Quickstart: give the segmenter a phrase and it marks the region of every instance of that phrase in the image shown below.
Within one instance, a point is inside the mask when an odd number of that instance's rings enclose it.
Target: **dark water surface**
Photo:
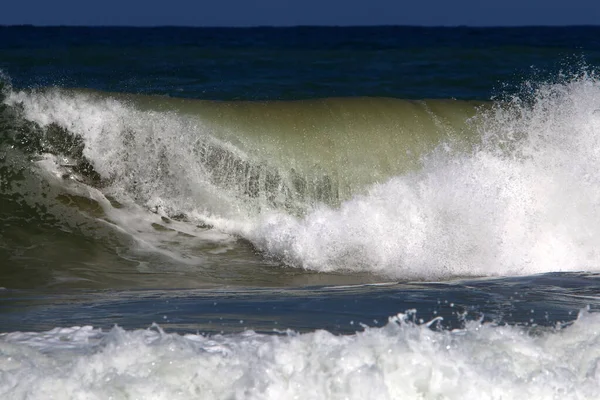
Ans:
[[[600,58],[600,27],[459,28],[381,27],[336,28],[332,27],[263,28],[88,28],[56,27],[52,28],[0,27],[0,66],[17,87],[48,86],[83,87],[105,91],[153,94],[219,100],[291,100],[327,97],[376,96],[419,99],[430,98],[448,98],[489,100],[492,94],[503,94],[505,86],[518,86],[538,72],[542,80],[556,79],[558,72],[579,71],[581,60],[594,67]]]

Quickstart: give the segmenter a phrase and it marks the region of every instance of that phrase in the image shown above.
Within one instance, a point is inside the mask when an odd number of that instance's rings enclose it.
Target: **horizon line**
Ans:
[[[91,25],[75,24],[9,24],[0,23],[0,28],[122,28],[145,29],[177,28],[186,29],[286,29],[309,28],[421,28],[425,29],[438,28],[448,29],[459,28],[490,29],[531,28],[565,28],[600,27],[600,24],[536,24],[502,25],[470,25],[466,24],[446,25],[386,24],[309,24],[283,25],[206,25],[175,25],[171,24],[143,25],[134,25],[116,24],[112,25],[96,24]]]

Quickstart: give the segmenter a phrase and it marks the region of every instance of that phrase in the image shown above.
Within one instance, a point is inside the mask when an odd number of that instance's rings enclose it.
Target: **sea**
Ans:
[[[600,74],[600,27],[323,27],[185,28],[0,26],[0,400],[362,399],[554,399],[600,399]]]

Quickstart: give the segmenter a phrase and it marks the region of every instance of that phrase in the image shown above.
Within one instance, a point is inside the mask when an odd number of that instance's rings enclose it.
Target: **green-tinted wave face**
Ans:
[[[173,285],[186,287],[190,277],[203,284],[229,282],[284,284],[280,275],[272,279],[272,264],[352,276],[349,272],[363,274],[357,281],[373,280],[375,275],[405,279],[518,274],[553,271],[556,265],[566,265],[565,270],[598,265],[596,247],[598,212],[597,176],[598,80],[586,75],[556,84],[543,84],[503,103],[473,103],[461,101],[410,101],[381,98],[330,99],[288,102],[210,102],[56,89],[24,92],[7,91],[3,112],[3,143],[7,211],[25,201],[35,218],[54,221],[45,225],[73,231],[82,243],[101,243],[109,257],[125,260],[117,265],[140,272],[177,271],[184,280]],[[21,262],[17,251],[8,249],[10,262]],[[87,261],[86,265],[106,266],[106,262]]]
[[[419,167],[421,158],[443,142],[459,141],[465,145],[473,135],[466,121],[474,115],[477,104],[459,101],[412,101],[384,98],[340,98],[308,101],[255,103],[251,102],[213,103],[185,101],[172,103],[178,112],[199,115],[216,137],[233,144],[246,153],[251,160],[274,168],[287,187],[298,196],[306,196],[312,201],[323,201],[332,205],[349,198],[352,194],[370,184]]]
[[[482,103],[448,100],[412,101],[387,98],[340,98],[305,101],[269,102],[214,102],[140,96],[107,96],[102,94],[83,94],[74,92],[66,96],[80,96],[90,103],[123,107],[119,112],[118,123],[120,131],[109,130],[116,140],[111,146],[123,148],[122,158],[133,159],[141,148],[154,150],[155,162],[159,170],[149,171],[151,181],[172,170],[174,161],[183,162],[190,168],[198,168],[200,177],[227,194],[261,206],[282,209],[299,215],[316,203],[336,205],[373,183],[383,181],[392,176],[419,168],[422,158],[441,144],[451,144],[453,149],[462,149],[474,140],[473,128],[468,122]],[[85,121],[77,120],[80,130],[100,129],[106,134],[107,127],[88,126]],[[145,161],[139,163],[132,160],[124,169],[149,169]],[[108,175],[119,175],[119,171],[111,171]]]
[[[250,245],[233,245],[227,232],[242,232],[255,219],[269,210],[300,216],[322,203],[334,207],[373,184],[405,172],[418,169],[422,158],[442,143],[454,143],[454,151],[472,142],[472,128],[467,121],[482,104],[458,101],[409,101],[385,98],[342,98],[284,102],[215,102],[70,90],[48,89],[44,91],[16,92],[7,89],[0,109],[2,189],[0,196],[3,230],[1,257],[9,261],[2,271],[7,286],[53,285],[120,286],[135,279],[137,285],[153,286],[157,279],[149,275],[146,282],[138,276],[140,271],[180,271],[183,281],[166,274],[174,286],[195,286],[234,279],[266,284],[271,261],[263,259]],[[200,255],[207,251],[227,252],[227,263],[214,256],[208,260]],[[238,257],[242,264],[256,264],[241,274],[231,259]],[[24,265],[40,273],[27,275],[36,282],[22,282]],[[292,271],[287,282],[299,279]],[[151,250],[139,251],[141,242]],[[211,266],[220,265],[217,275]],[[260,277],[261,267],[267,275]]]
[[[35,148],[77,159],[78,172],[95,181],[114,182],[139,200],[147,201],[156,187],[161,186],[177,192],[188,191],[208,182],[217,193],[255,206],[283,208],[298,215],[319,201],[334,206],[368,185],[419,167],[422,158],[442,143],[467,144],[473,139],[472,129],[467,122],[481,104],[459,101],[410,101],[384,98],[332,99],[286,102],[212,102],[172,99],[163,97],[121,96],[67,91],[50,91],[43,93],[15,93],[9,98],[13,108],[21,108],[28,121],[35,121],[45,128],[42,143]],[[191,170],[196,171],[194,176],[185,173]],[[219,215],[220,210],[209,210]]]

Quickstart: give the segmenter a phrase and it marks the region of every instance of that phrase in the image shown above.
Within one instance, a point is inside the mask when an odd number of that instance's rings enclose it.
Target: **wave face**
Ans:
[[[444,136],[465,134],[465,120],[474,114],[475,103],[451,101],[416,102],[391,99],[332,99],[290,102],[240,102],[224,103],[117,95],[109,96],[96,93],[50,90],[45,92],[11,93],[6,100],[8,104],[21,106],[26,119],[47,128],[59,128],[83,139],[84,146],[82,154],[115,191],[122,190],[152,208],[167,201],[166,207],[182,212],[205,207],[208,213],[227,217],[244,203],[243,217],[258,208],[277,209],[299,215],[318,202],[334,206],[354,195],[358,189],[415,167],[420,161],[420,156],[434,148]]]
[[[273,399],[292,398],[315,399],[414,399],[433,398],[456,399],[548,399],[595,399],[599,397],[597,361],[599,357],[596,332],[600,326],[599,315],[583,312],[573,325],[560,331],[550,330],[531,335],[524,327],[482,325],[476,322],[468,323],[464,330],[438,331],[411,322],[410,315],[397,315],[383,328],[369,328],[350,336],[337,336],[323,330],[304,334],[264,335],[248,331],[241,334],[208,336],[167,334],[160,329],[125,331],[117,327],[107,332],[89,327],[57,328],[47,332],[0,334],[0,392],[11,398],[46,399],[49,393],[62,398],[113,399],[140,398],[167,399]]]
[[[59,167],[77,171],[76,181],[99,189],[100,195],[121,204],[133,203],[162,216],[205,228],[210,232],[248,239],[265,257],[283,261],[287,265],[316,271],[365,272],[398,279],[439,279],[461,276],[521,275],[552,271],[599,270],[599,181],[600,84],[593,74],[585,74],[556,83],[532,85],[519,96],[489,104],[454,101],[409,101],[378,98],[336,99],[290,102],[209,102],[52,89],[24,92],[8,90],[3,104],[43,131],[46,139],[54,134],[72,146],[41,146],[54,155],[46,157],[46,170]]]

